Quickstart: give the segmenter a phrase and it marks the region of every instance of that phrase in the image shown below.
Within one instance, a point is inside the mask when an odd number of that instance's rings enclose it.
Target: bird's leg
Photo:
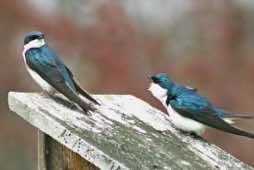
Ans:
[[[57,92],[53,89],[49,91],[47,91],[43,90],[41,93],[41,95],[45,97],[49,97],[54,98],[56,93]]]
[[[207,142],[203,137],[193,132],[190,132],[189,135],[198,140],[205,142]]]
[[[157,132],[164,135],[165,133],[164,134],[165,130],[160,130],[156,129],[156,133]]]
[[[40,95],[48,98],[52,96],[46,91],[42,91],[40,94]]]
[[[89,103],[88,105],[91,111],[96,111],[98,109],[96,108],[95,108],[93,104]]]
[[[184,131],[178,128],[172,123],[172,127],[173,127],[178,130],[183,134],[187,136],[189,136],[195,139],[205,142],[207,142],[203,137],[199,135],[194,132],[192,132]]]
[[[191,137],[197,140],[208,143],[207,140],[206,140],[201,136],[197,134],[194,132],[188,132],[180,130],[180,131],[186,135]]]
[[[71,101],[69,106],[71,110],[76,110],[77,109],[77,105],[74,103],[72,102]]]

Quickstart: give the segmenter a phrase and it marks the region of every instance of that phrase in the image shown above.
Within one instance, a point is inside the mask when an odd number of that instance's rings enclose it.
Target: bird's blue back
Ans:
[[[197,111],[199,111],[206,108],[213,109],[213,105],[209,102],[207,98],[204,97],[199,95],[195,90],[184,87],[186,86],[178,85],[177,84],[172,88],[171,93],[171,95],[176,96],[175,99],[178,105],[179,106],[194,112]]]
[[[27,60],[29,60],[31,61],[40,67],[40,69],[42,69],[44,73],[48,73],[48,75],[51,75],[51,72],[57,72],[60,74],[56,74],[54,73],[56,79],[59,78],[59,79],[63,78],[72,88],[74,90],[76,90],[74,85],[71,73],[68,71],[66,67],[61,60],[55,53],[51,48],[50,49],[46,43],[45,45],[40,48],[33,48],[28,50],[25,55]]]
[[[175,99],[174,104],[176,104],[181,108],[186,109],[192,112],[193,113],[201,111],[204,109],[214,111],[214,115],[215,114],[220,117],[224,118],[232,116],[232,113],[228,112],[221,108],[217,107],[210,102],[207,98],[202,96],[198,94],[196,90],[191,89],[181,85],[175,84],[173,88],[171,90],[171,95],[176,96]]]

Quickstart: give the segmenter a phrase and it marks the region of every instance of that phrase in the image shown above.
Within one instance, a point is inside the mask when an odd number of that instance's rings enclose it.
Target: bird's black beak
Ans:
[[[150,79],[154,82],[156,82],[157,79],[153,76],[151,76]]]
[[[155,76],[147,75],[147,77],[148,79],[154,81],[152,82],[157,82],[157,78]]]
[[[146,78],[150,81],[151,81],[151,77],[153,76],[150,75],[146,75]],[[151,86],[147,87],[146,86],[145,90],[149,90],[149,87]]]

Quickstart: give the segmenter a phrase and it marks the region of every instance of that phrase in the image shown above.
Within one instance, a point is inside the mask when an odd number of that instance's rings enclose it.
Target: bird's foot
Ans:
[[[197,134],[193,132],[190,132],[189,135],[198,140],[205,141],[207,141],[201,136],[200,136]]]
[[[156,129],[156,133],[157,132],[164,135],[165,133],[165,131],[164,130],[160,130]]]
[[[77,110],[77,105],[74,103],[70,102],[68,108],[69,106],[71,110]]]
[[[39,94],[42,96],[48,98],[52,96],[48,93],[49,92],[43,91]]]
[[[81,107],[80,105],[78,110],[84,114],[87,115],[91,115],[91,113],[97,111],[97,108],[92,104],[86,104],[82,106]]]
[[[97,109],[93,104],[92,104],[88,104],[88,110],[93,112],[98,110]]]
[[[72,110],[78,110],[78,108],[76,104],[67,100],[66,100],[59,96],[55,95],[53,95],[49,94],[50,97],[56,102],[63,105],[64,106],[71,109]]]
[[[184,131],[175,127],[176,126],[172,126],[177,129],[183,134],[187,136],[189,136],[197,140],[204,141],[202,142],[207,142],[203,137],[199,135],[194,132],[190,132]]]
[[[186,132],[181,130],[182,133],[186,134],[186,135],[191,137],[195,139],[200,141],[208,143],[207,142],[207,140],[206,140],[201,136],[197,134],[194,132]]]

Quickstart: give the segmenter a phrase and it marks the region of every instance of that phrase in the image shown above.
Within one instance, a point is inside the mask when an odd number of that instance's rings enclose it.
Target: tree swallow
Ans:
[[[228,112],[223,109],[218,107],[213,104],[206,98],[198,94],[197,90],[192,88],[177,84],[172,81],[166,73],[160,73],[150,77],[152,81],[151,85],[148,89],[155,98],[162,102],[162,103],[166,108],[170,118],[175,127],[183,131],[193,133],[199,136],[202,135],[208,126],[230,133],[251,138],[254,138],[254,134],[249,133],[234,127],[229,124],[235,123],[232,120],[239,118],[252,118],[253,116],[246,114],[236,114]]]
[[[86,91],[82,90],[75,80],[73,75],[67,67],[56,54],[47,44],[44,38],[44,34],[40,32],[35,31],[33,32],[27,33],[24,40],[24,44],[23,57],[26,67],[28,71],[32,77],[41,87],[45,91],[51,96],[58,92],[62,94],[72,102],[78,105],[86,112],[89,110],[93,110],[91,106],[83,100],[81,96],[83,96],[95,104],[100,104],[96,100],[89,95]]]

